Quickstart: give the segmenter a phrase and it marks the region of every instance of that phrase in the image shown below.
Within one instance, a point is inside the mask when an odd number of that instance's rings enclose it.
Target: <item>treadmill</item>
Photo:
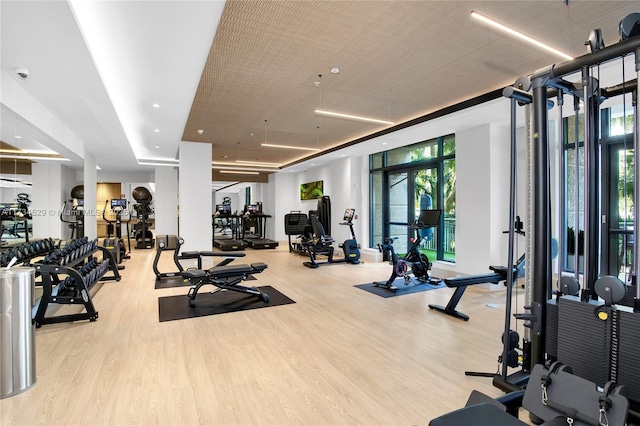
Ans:
[[[244,250],[248,244],[239,237],[238,216],[231,213],[231,208],[230,204],[223,204],[219,205],[216,205],[216,212],[213,218],[214,221],[213,226],[216,218],[226,219],[226,228],[223,224],[223,230],[221,235],[216,236],[215,233],[215,226],[214,226],[213,239],[213,243],[214,247],[222,251],[237,251]],[[229,231],[229,236],[225,233]]]
[[[257,249],[275,249],[279,244],[277,241],[265,238],[266,230],[266,219],[272,216],[263,214],[262,209],[262,203],[247,205],[245,207],[245,214],[241,217],[242,223],[241,229],[242,231],[242,238],[250,248]]]

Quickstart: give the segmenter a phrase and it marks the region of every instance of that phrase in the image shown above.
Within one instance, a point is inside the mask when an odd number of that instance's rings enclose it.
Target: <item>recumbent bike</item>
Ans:
[[[313,237],[308,239],[304,242],[304,247],[309,256],[310,260],[302,263],[309,268],[316,268],[323,264],[343,263],[356,264],[360,264],[360,247],[355,235],[353,228],[353,220],[355,216],[355,209],[351,208],[346,208],[343,218],[344,222],[339,224],[349,226],[351,237],[338,246],[343,249],[344,257],[340,259],[334,259],[334,250],[333,243],[336,241],[329,235],[325,234],[324,228],[317,214],[310,214],[310,222],[313,233]],[[317,262],[317,255],[323,255],[327,257],[327,261],[321,262]]]

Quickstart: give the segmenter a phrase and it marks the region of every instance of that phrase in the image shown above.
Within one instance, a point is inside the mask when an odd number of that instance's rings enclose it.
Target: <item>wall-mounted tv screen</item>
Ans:
[[[300,185],[300,200],[314,200],[319,198],[324,195],[323,190],[323,181],[316,181],[314,182],[304,183]]]

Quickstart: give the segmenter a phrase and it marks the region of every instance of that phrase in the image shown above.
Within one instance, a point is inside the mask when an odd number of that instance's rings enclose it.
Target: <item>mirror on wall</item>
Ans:
[[[33,235],[33,225],[31,211],[32,193],[31,170],[33,160],[24,157],[29,145],[36,143],[34,139],[34,132],[29,129],[30,124],[2,104],[0,128],[0,218],[2,235],[0,241],[0,246],[10,246],[27,242]]]

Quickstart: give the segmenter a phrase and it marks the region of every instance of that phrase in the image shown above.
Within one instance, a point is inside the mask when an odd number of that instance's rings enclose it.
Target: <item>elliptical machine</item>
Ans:
[[[424,238],[429,237],[425,231],[430,228],[438,225],[442,210],[421,210],[419,218],[413,224],[409,225],[409,229],[415,230],[416,237],[411,239],[412,244],[407,253],[403,258],[399,258],[394,249],[393,242],[396,238],[386,237],[383,244],[378,245],[379,251],[387,254],[391,261],[393,266],[392,274],[386,282],[374,282],[374,286],[384,288],[392,292],[396,292],[399,288],[393,285],[396,278],[403,277],[405,285],[409,285],[412,279],[410,273],[418,280],[418,284],[423,284],[427,283],[437,285],[441,281],[433,279],[429,274],[432,265],[427,256],[418,249]]]
[[[131,247],[130,243],[129,220],[122,221],[122,214],[127,208],[128,203],[126,199],[112,199],[110,206],[116,217],[115,221],[107,218],[106,213],[108,201],[105,201],[105,206],[102,213],[103,220],[107,222],[107,237],[104,239],[103,244],[106,248],[112,251],[115,260],[118,265],[124,260],[130,258],[129,254]],[[128,248],[126,250],[122,236],[122,231],[121,226],[123,222],[126,223]],[[122,265],[117,268],[120,269],[125,269]],[[116,238],[110,238],[113,234]]]
[[[137,213],[138,221],[135,225],[135,229],[136,249],[150,249],[154,247],[155,241],[152,233],[149,228],[149,215],[154,212],[151,206],[152,196],[148,189],[144,187],[136,187],[131,194],[136,201],[138,203],[134,205],[134,209]]]

